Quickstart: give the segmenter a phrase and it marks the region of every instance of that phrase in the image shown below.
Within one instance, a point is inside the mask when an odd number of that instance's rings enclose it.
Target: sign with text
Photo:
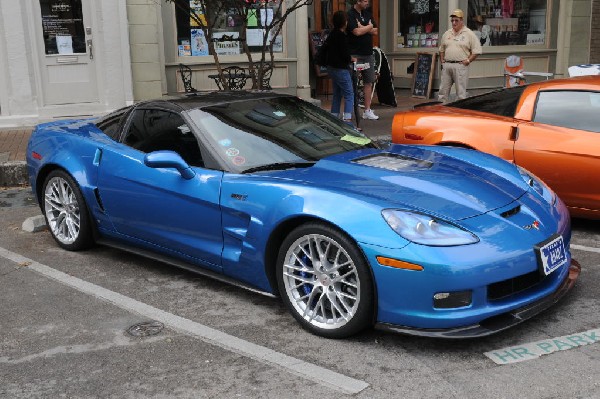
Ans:
[[[86,53],[85,34],[83,23],[82,5],[81,0],[40,0],[42,29],[45,45],[45,52],[47,55],[54,54],[63,54]]]
[[[531,343],[522,344],[484,353],[485,355],[497,364],[503,365],[536,359],[544,355],[550,354],[554,352],[567,350],[595,343],[600,341],[600,329],[594,329],[583,332],[555,338],[551,338]]]
[[[425,98],[430,98],[432,82],[434,69],[435,69],[436,57],[436,53],[417,53],[414,66],[414,68],[411,93],[412,97]]]

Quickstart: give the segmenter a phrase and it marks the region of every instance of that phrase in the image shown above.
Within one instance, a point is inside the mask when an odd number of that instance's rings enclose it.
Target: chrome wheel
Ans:
[[[78,199],[76,194],[69,182],[60,176],[55,176],[48,180],[45,187],[44,197],[45,205],[45,213],[49,228],[56,240],[65,245],[73,244],[79,236],[81,228],[81,214]]]
[[[352,320],[356,314],[361,301],[361,284],[357,268],[353,259],[339,242],[329,237],[321,234],[306,234],[295,240],[289,247],[285,255],[283,266],[283,282],[286,294],[292,307],[300,317],[311,325],[320,329],[338,329],[344,326]]]

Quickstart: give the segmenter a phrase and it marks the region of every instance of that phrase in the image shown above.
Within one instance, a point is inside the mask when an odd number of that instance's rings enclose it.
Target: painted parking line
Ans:
[[[591,247],[573,244],[572,245],[571,243],[570,248],[573,249],[590,252],[600,253],[600,248]]]
[[[188,319],[172,314],[78,278],[69,275],[0,247],[0,256],[62,283],[79,291],[107,301],[123,309],[163,323],[173,329],[200,339],[206,342],[261,362],[276,366],[284,370],[346,394],[355,394],[367,388],[369,384],[361,380],[355,379],[319,366],[292,357],[244,340]]]
[[[595,329],[555,338],[551,338],[535,342],[518,345],[492,351],[483,354],[496,363],[501,365],[514,363],[537,359],[541,356],[557,352],[571,349],[595,343],[600,341],[600,329]]]

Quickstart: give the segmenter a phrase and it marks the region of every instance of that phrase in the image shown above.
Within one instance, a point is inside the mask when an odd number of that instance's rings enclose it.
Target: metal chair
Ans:
[[[184,89],[186,93],[193,93],[198,91],[192,86],[191,79],[192,75],[192,71],[190,67],[181,63],[179,65],[179,70],[181,78],[183,83]]]
[[[272,78],[273,68],[269,66],[265,66],[261,82],[261,89],[264,90],[271,90],[272,88],[270,84],[271,76]]]
[[[229,90],[244,90],[248,76],[245,71],[245,69],[237,66],[228,66],[230,67],[223,68],[223,72],[228,83]]]

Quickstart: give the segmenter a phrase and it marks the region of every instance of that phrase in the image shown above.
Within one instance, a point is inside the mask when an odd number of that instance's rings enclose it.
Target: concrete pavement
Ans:
[[[0,187],[27,185],[28,181],[25,163],[25,155],[27,144],[33,128],[31,127],[20,127],[22,128],[4,129],[0,129]]]
[[[28,181],[25,158],[27,143],[34,127],[21,127],[10,129],[0,129],[0,187],[12,187],[16,186],[27,185]],[[360,126],[366,135],[376,140],[385,140],[390,138],[392,121],[395,114],[400,111],[412,108],[414,105],[432,100],[419,99],[410,97],[408,90],[396,90],[397,107],[391,107],[378,104],[375,97],[372,107],[374,111],[381,118],[378,120],[360,120]],[[316,99],[320,100],[322,109],[330,110],[332,96],[320,96]]]

